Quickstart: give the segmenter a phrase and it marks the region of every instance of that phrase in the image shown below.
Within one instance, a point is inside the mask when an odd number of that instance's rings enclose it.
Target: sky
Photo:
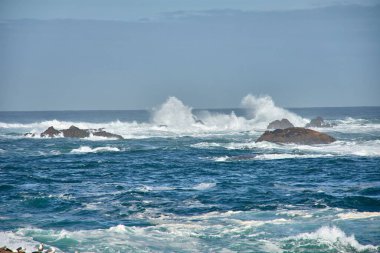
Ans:
[[[160,104],[170,96],[175,96],[194,108],[217,108],[238,107],[242,97],[249,93],[257,95],[270,95],[278,105],[286,107],[361,106],[380,106],[380,0],[348,0],[344,1],[308,0],[277,1],[241,0],[230,1],[222,0],[138,0],[134,1],[68,0],[0,0],[0,110],[46,110],[149,109]]]

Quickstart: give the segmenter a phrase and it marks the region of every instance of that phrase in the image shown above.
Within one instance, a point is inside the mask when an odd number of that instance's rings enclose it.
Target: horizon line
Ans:
[[[86,112],[105,111],[150,111],[155,110],[152,108],[150,109],[69,109],[47,110],[0,110],[0,112],[78,112],[82,111],[83,112],[88,111]],[[364,105],[360,106],[318,106],[296,107],[286,107],[276,106],[278,107],[286,109],[312,109],[333,108],[373,108],[380,107],[380,105]],[[243,107],[231,107],[217,108],[213,107],[215,108],[190,108],[193,110],[227,110],[246,109]]]

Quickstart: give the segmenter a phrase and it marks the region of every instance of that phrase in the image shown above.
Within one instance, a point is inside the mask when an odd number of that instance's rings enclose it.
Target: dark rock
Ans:
[[[100,131],[91,133],[95,136],[99,136],[103,137],[112,138],[123,139],[123,137],[119,135],[110,133],[103,130]]]
[[[277,129],[273,131],[267,131],[259,137],[256,141],[257,142],[265,141],[277,143],[292,143],[309,145],[316,144],[328,144],[334,142],[335,140],[334,138],[326,134],[320,132],[305,128],[293,127],[294,128],[281,129]]]
[[[53,137],[58,135],[62,132],[56,129],[52,126],[50,127],[42,133],[41,134],[40,136],[43,137]]]
[[[196,123],[203,125],[205,125],[203,121],[198,119],[196,119],[195,122]]]
[[[81,129],[75,126],[70,126],[70,128],[61,130],[58,130],[51,126],[47,130],[42,133],[41,132],[41,137],[52,137],[56,136],[61,133],[63,133],[63,136],[67,138],[85,138],[90,136],[90,134],[94,135],[95,136],[99,136],[108,138],[112,138],[123,139],[123,137],[119,135],[110,133],[103,130],[103,128],[97,129]],[[30,133],[28,133],[24,135],[27,136],[34,136],[34,134]]]
[[[272,122],[268,125],[267,129],[284,129],[292,127],[294,127],[294,125],[287,119],[283,119],[280,121],[281,120],[276,120]]]
[[[73,138],[85,138],[90,136],[90,132],[87,130],[81,129],[75,126],[71,126],[69,127],[71,128],[62,130],[64,137]]]
[[[34,133],[25,133],[24,136],[27,137],[34,137],[37,135]]]
[[[306,127],[308,128],[313,127],[332,127],[332,125],[325,122],[323,118],[322,117],[318,117],[313,119],[309,122],[311,123],[306,124],[305,128]]]
[[[12,250],[6,247],[2,247],[1,249],[0,247],[0,253],[5,253],[14,252]]]

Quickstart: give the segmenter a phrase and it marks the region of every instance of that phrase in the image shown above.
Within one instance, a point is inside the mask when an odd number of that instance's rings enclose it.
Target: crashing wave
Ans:
[[[323,226],[314,232],[308,233],[303,233],[296,236],[290,237],[285,240],[287,246],[287,250],[293,251],[293,250],[301,248],[313,248],[317,251],[314,252],[325,252],[329,250],[336,250],[339,252],[377,252],[380,248],[376,246],[370,245],[362,245],[356,240],[354,235],[349,236],[339,228],[335,226]]]

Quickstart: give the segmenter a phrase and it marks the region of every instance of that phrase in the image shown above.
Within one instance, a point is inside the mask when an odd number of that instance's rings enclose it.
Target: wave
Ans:
[[[152,208],[135,214],[134,219],[148,222],[151,226],[128,226],[124,224],[116,224],[107,228],[71,231],[63,230],[45,230],[37,228],[21,228],[13,232],[0,232],[0,242],[6,242],[7,246],[18,247],[20,241],[31,242],[25,245],[29,250],[39,243],[30,238],[36,238],[59,247],[63,252],[72,252],[76,250],[83,252],[176,252],[181,251],[185,248],[192,249],[188,252],[234,252],[237,248],[256,249],[275,249],[279,252],[302,252],[306,249],[312,249],[316,252],[378,252],[379,247],[372,245],[364,245],[358,242],[354,235],[348,235],[342,230],[335,226],[323,226],[316,230],[308,230],[299,234],[291,231],[305,231],[305,221],[318,225],[320,219],[315,220],[315,217],[333,219],[341,210],[330,209],[322,210],[294,210],[260,211],[256,210],[244,211],[216,211],[194,215],[178,215],[171,213],[164,213],[160,210]],[[99,203],[94,203],[86,209],[93,210]],[[14,238],[18,238],[17,245],[8,243]],[[212,238],[217,240],[204,240],[204,238]]]
[[[303,118],[298,115],[287,110],[283,108],[277,107],[274,102],[270,96],[259,96],[259,97],[249,94],[243,98],[241,103],[243,107],[247,109],[249,114],[252,118],[255,125],[259,125],[260,127],[265,129],[268,123],[275,120],[286,118],[296,126],[302,127],[309,122],[308,120]]]
[[[80,146],[79,148],[71,150],[70,154],[71,153],[89,153],[106,152],[116,152],[120,151],[120,149],[116,147],[111,147],[107,146],[101,147],[92,148],[88,146]]]
[[[318,158],[333,157],[333,155],[331,154],[288,154],[284,153],[286,154],[253,154],[249,155],[233,156],[229,156],[215,157],[211,159],[217,162],[235,161],[252,160],[271,160],[292,159],[299,159]]]
[[[9,248],[14,250],[20,247],[26,248],[28,250],[25,252],[31,252],[37,250],[36,246],[40,243],[38,241],[34,241],[32,236],[23,235],[19,233],[14,233],[9,231],[5,231],[5,232],[0,231],[0,245],[1,247],[6,246]]]
[[[349,219],[365,219],[377,217],[380,217],[380,212],[349,212],[347,213],[340,213],[336,215],[339,217],[339,218],[344,220]]]
[[[39,134],[51,126],[60,129],[65,129],[73,125],[83,129],[96,129],[103,128],[107,131],[120,135],[127,139],[136,139],[156,137],[167,137],[188,136],[203,137],[227,134],[259,134],[264,130],[270,122],[278,119],[287,118],[296,126],[303,127],[309,120],[276,105],[270,96],[256,96],[249,94],[242,99],[240,105],[246,111],[245,116],[239,116],[233,111],[226,113],[218,113],[205,110],[201,111],[195,113],[193,109],[175,97],[170,97],[161,105],[151,111],[151,118],[148,122],[125,121],[118,120],[102,123],[75,121],[50,120],[23,124],[21,123],[14,123],[0,122],[0,133],[4,136],[12,137],[16,132],[20,136],[27,132],[34,133],[34,138],[39,138]],[[342,119],[329,120],[328,122],[338,124],[330,128],[324,128],[324,131],[340,134],[341,133],[378,133],[380,130],[380,123],[363,119],[346,118]],[[89,140],[104,140],[104,138],[94,137],[90,137]]]
[[[190,187],[180,187],[162,186],[152,186],[144,185],[142,186],[137,188],[136,190],[144,192],[159,191],[168,191],[181,189],[182,190],[205,190],[210,189],[216,186],[216,183],[211,183],[213,182],[207,183],[209,182],[203,182]]]
[[[230,150],[252,150],[259,153],[259,154],[251,154],[250,157],[240,157],[243,159],[260,159],[265,160],[295,158],[304,158],[340,156],[352,156],[375,157],[380,156],[380,140],[360,141],[337,141],[333,143],[324,145],[309,145],[287,144],[278,144],[267,142],[256,142],[253,140],[249,142],[232,142],[226,143],[206,142],[202,142],[190,145],[191,147],[201,149],[221,149],[219,148]],[[217,157],[211,158],[217,161],[233,160],[234,158],[238,159],[238,157],[221,156],[223,157]],[[268,151],[273,153],[268,154]],[[260,153],[265,152],[265,154],[260,154]]]
[[[201,183],[196,185],[192,188],[195,190],[206,190],[212,188],[216,186],[216,183]]]
[[[353,250],[361,252],[362,251],[377,252],[379,249],[379,247],[371,245],[362,245],[356,240],[354,235],[348,236],[342,230],[335,226],[323,226],[314,232],[308,233],[303,233],[296,236],[291,237],[286,240],[287,245],[290,249],[288,250],[292,251],[297,248],[312,247],[313,244],[318,247],[318,252],[325,252],[328,250],[332,250],[334,249],[340,252],[352,252]]]
[[[161,105],[157,108],[152,110],[152,114],[150,122],[137,123],[136,121],[128,122],[122,122],[118,120],[106,123],[77,122],[69,121],[50,120],[25,124],[0,122],[0,129],[16,130],[23,134],[27,132],[36,134],[35,138],[38,138],[39,134],[51,126],[60,129],[65,129],[73,125],[83,129],[96,129],[103,128],[107,131],[121,135],[125,138],[142,138],[168,136],[189,135],[215,134],[219,133],[232,132],[261,130],[266,128],[267,124],[271,121],[285,117],[291,121],[297,126],[302,126],[308,121],[301,117],[282,108],[276,106],[270,96],[256,97],[252,95],[248,95],[242,99],[241,104],[246,110],[249,117],[237,116],[233,110],[231,113],[215,113],[205,110],[200,112],[195,115],[192,108],[186,105],[176,97],[170,97]]]

